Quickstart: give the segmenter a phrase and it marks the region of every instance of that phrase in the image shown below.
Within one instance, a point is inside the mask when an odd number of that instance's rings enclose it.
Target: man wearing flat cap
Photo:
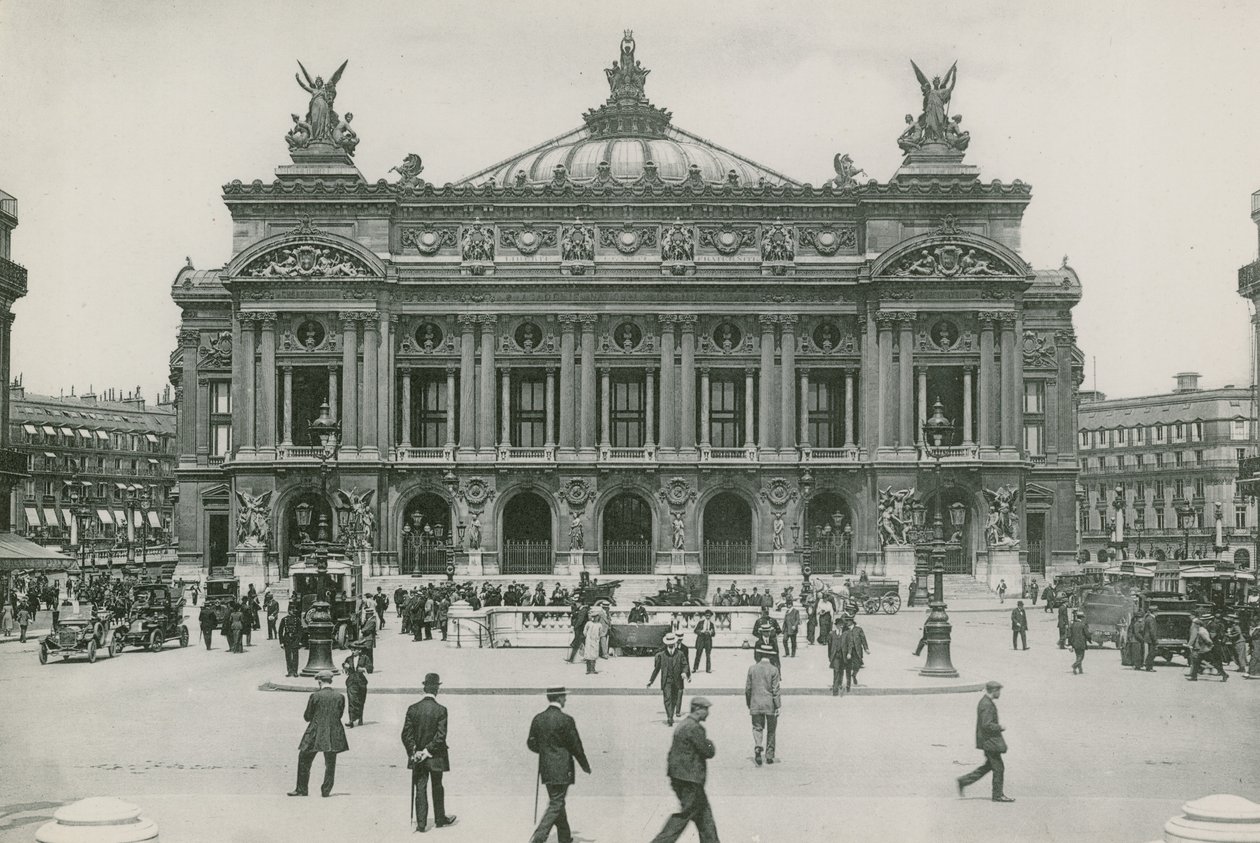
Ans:
[[[672,815],[651,843],[676,843],[691,822],[695,822],[701,843],[719,843],[715,822],[704,788],[707,775],[707,760],[715,756],[715,747],[702,724],[709,714],[711,703],[706,697],[693,697],[690,703],[690,712],[674,732],[667,763],[667,774],[680,803],[680,810]]]
[[[546,787],[549,798],[547,807],[531,838],[531,843],[545,843],[553,826],[557,829],[559,843],[571,843],[573,838],[567,815],[566,804],[567,789],[575,782],[574,759],[588,775],[591,771],[574,719],[563,711],[568,692],[562,685],[547,688],[548,708],[533,718],[527,741],[528,750],[538,754],[538,774],[540,782]]]
[[[408,708],[401,736],[412,774],[416,831],[424,833],[427,829],[428,803],[426,789],[431,779],[435,824],[438,829],[456,822],[456,816],[445,814],[443,776],[450,768],[447,740],[448,718],[447,708],[435,700],[441,684],[439,674],[427,673],[423,682],[423,695],[421,700]]]
[[[985,763],[971,772],[957,779],[958,796],[963,796],[965,788],[977,782],[986,774],[992,773],[992,801],[1008,803],[1015,801],[1004,794],[1004,764],[1002,756],[1008,749],[1002,733],[1004,729],[999,722],[996,700],[1000,697],[1002,686],[1000,682],[990,680],[986,685],[986,692],[977,705],[976,746],[985,754]]]
[[[772,661],[776,651],[767,645],[759,643],[754,650],[755,663],[749,667],[746,678],[745,696],[752,722],[754,742],[754,762],[757,767],[762,765],[764,747],[765,763],[773,764],[775,760],[775,738],[778,718],[781,706],[779,669]]]
[[[328,797],[334,785],[337,754],[348,750],[346,735],[340,719],[345,710],[345,697],[331,688],[332,673],[324,669],[315,676],[319,688],[309,696],[304,716],[308,725],[300,742],[296,788],[288,796],[307,796],[311,768],[315,755],[322,752],[325,760],[325,773],[321,788],[321,796]]]
[[[646,687],[651,687],[659,674],[661,678],[661,687],[665,705],[667,725],[672,726],[676,716],[681,716],[681,706],[684,684],[684,676],[688,681],[691,677],[691,670],[686,654],[679,646],[678,636],[671,631],[663,637],[664,648],[656,653],[653,670]]]

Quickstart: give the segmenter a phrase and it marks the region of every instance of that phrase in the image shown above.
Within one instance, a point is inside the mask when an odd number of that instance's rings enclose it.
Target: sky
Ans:
[[[959,62],[952,107],[972,135],[966,162],[980,166],[981,179],[1029,182],[1034,196],[1024,219],[1022,253],[1036,267],[1058,267],[1065,255],[1081,277],[1085,296],[1073,316],[1086,362],[1086,386],[1117,397],[1168,391],[1177,371],[1199,371],[1206,386],[1249,383],[1250,305],[1236,294],[1236,269],[1256,258],[1258,239],[1248,196],[1260,186],[1260,111],[1254,105],[1260,70],[1260,4],[1244,2],[863,2],[619,2],[277,2],[74,2],[6,0],[0,5],[0,187],[21,202],[12,258],[28,267],[30,294],[16,305],[12,369],[34,393],[141,388],[149,398],[166,382],[179,318],[168,287],[188,256],[198,268],[218,267],[230,258],[231,220],[220,197],[223,183],[271,178],[288,159],[284,135],[309,99],[295,83],[296,59],[325,77],[348,58],[336,101],[362,138],[355,161],[369,182],[386,177],[408,152],[422,155],[427,180],[444,184],[582,124],[580,114],[608,96],[603,69],[614,61],[623,29],[633,28],[651,101],[673,111],[675,124],[802,181],[818,184],[831,177],[833,154],[847,151],[872,178],[886,182],[901,161],[895,139],[921,101],[910,60],[934,75]]]

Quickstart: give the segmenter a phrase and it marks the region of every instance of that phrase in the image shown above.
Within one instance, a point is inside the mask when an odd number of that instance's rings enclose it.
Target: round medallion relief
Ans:
[[[940,319],[932,327],[930,335],[933,343],[942,350],[950,350],[957,344],[960,335],[956,323],[948,319]]]
[[[430,322],[426,322],[417,326],[415,333],[415,341],[417,346],[426,351],[431,351],[435,350],[441,346],[443,338],[443,333],[440,327],[434,323]]]
[[[742,334],[738,326],[730,322],[723,322],[716,327],[713,336],[714,346],[721,351],[728,352],[735,350],[739,347],[742,338]]]
[[[823,322],[816,327],[813,333],[812,338],[815,346],[823,352],[828,353],[834,350],[839,339],[839,329],[835,324],[828,322]]]
[[[301,346],[307,349],[313,349],[322,345],[326,335],[325,329],[319,321],[312,319],[306,319],[298,326],[296,337]]]
[[[526,351],[533,351],[538,347],[542,339],[542,331],[534,322],[523,322],[516,329],[513,335],[516,344],[522,349]]]
[[[638,347],[642,340],[642,333],[639,327],[633,323],[629,322],[623,322],[618,326],[614,335],[614,339],[617,347],[624,351],[631,351]]]

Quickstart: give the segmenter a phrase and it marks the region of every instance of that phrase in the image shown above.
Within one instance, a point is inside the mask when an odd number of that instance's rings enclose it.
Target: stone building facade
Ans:
[[[643,92],[646,75],[629,34],[607,76],[612,94],[574,130],[449,185],[427,183],[419,155],[407,156],[396,182],[366,180],[351,162],[358,135],[330,109],[335,90],[316,79],[310,110],[288,135],[292,161],[277,168],[275,181],[230,182],[222,194],[234,221],[232,256],[221,268],[179,270],[171,294],[184,313],[171,369],[178,401],[181,554],[190,565],[221,564],[246,533],[237,529],[243,493],[267,514],[266,545],[280,561],[294,551],[302,504],[370,544],[374,571],[409,570],[408,542],[434,528],[455,540],[460,573],[599,572],[796,573],[806,539],[842,535],[836,569],[879,563],[878,500],[880,489],[914,489],[929,513],[964,504],[957,564],[970,571],[985,560],[986,489],[1014,488],[1026,564],[1073,564],[1076,550],[1076,394],[1081,365],[1070,318],[1081,287],[1071,267],[1033,270],[1019,254],[1021,218],[1032,194],[1026,183],[985,183],[963,157],[969,138],[943,116],[938,95],[900,137],[906,161],[886,183],[868,180],[846,156],[835,156],[836,178],[811,187],[679,128]],[[337,458],[323,460],[309,428],[325,403],[342,428]],[[939,404],[949,428],[933,454],[922,448],[922,425]],[[337,503],[370,492],[370,515],[338,521]]]

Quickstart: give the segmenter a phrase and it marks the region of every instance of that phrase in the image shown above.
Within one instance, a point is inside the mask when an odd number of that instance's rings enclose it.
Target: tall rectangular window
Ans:
[[[1178,467],[1182,467],[1184,464],[1184,452],[1177,451],[1174,456],[1175,466]]]
[[[1153,429],[1153,441],[1161,443],[1165,441],[1166,431],[1164,424],[1156,424]]]
[[[1024,444],[1025,452],[1030,455],[1041,455],[1043,452],[1043,425],[1039,423],[1037,424],[1026,424],[1024,427]]]
[[[1135,486],[1135,495],[1138,501],[1145,501],[1146,495],[1146,486],[1144,481],[1136,481]]]
[[[1196,465],[1202,465],[1204,461],[1204,451],[1200,449],[1194,451],[1194,461]]]
[[[1196,498],[1204,498],[1204,480],[1201,478],[1194,478],[1193,484],[1194,494]]]
[[[1237,461],[1241,463],[1246,457],[1246,448],[1235,448],[1235,457]]]
[[[834,374],[819,372],[810,378],[807,402],[809,441],[813,446],[823,448],[839,447],[843,445],[843,431],[839,419],[841,401],[840,394],[843,384]]]
[[[216,380],[209,383],[210,443],[210,454],[217,456],[226,456],[232,451],[232,428],[230,415],[232,410],[230,381]]]
[[[1231,425],[1231,438],[1237,440],[1242,440],[1247,438],[1247,423],[1245,419],[1233,419]]]
[[[211,381],[209,385],[210,395],[210,412],[214,414],[229,414],[231,410],[231,396],[230,381]]]
[[[1029,380],[1024,382],[1024,412],[1030,414],[1040,414],[1044,412],[1044,405],[1045,385],[1043,381],[1035,380]]]
[[[1185,431],[1184,424],[1179,422],[1173,426],[1173,437],[1174,441],[1184,441],[1185,435]]]
[[[710,380],[710,411],[711,443],[713,447],[730,448],[741,447],[744,443],[744,409],[743,405],[744,391],[744,383],[738,372],[715,371]]]
[[[217,421],[211,424],[210,454],[217,456],[225,456],[231,451],[232,443],[232,429],[230,421],[225,422]]]
[[[1197,421],[1190,424],[1190,433],[1191,441],[1198,442],[1203,440],[1203,422]]]
[[[1134,428],[1137,444],[1145,444],[1146,438],[1146,427],[1139,425]]]
[[[1155,510],[1156,522],[1156,529],[1162,532],[1165,528],[1165,512],[1162,508],[1158,508]]]
[[[610,401],[611,444],[615,447],[642,447],[645,442],[645,383],[643,375],[633,372],[622,373],[615,370],[610,376]]]
[[[1185,481],[1181,479],[1176,479],[1174,482],[1174,497],[1177,499],[1184,499],[1185,495]]]
[[[1162,468],[1164,465],[1164,453],[1156,453],[1154,457],[1155,468]]]
[[[434,448],[444,446],[447,440],[446,412],[447,408],[447,394],[445,378],[435,371],[420,371],[413,381],[412,396],[412,441],[418,447]]]
[[[1247,529],[1247,506],[1237,505],[1235,507],[1235,529]]]
[[[523,373],[512,380],[511,428],[512,444],[517,447],[542,447],[545,442],[545,381],[541,376],[531,373]]]

